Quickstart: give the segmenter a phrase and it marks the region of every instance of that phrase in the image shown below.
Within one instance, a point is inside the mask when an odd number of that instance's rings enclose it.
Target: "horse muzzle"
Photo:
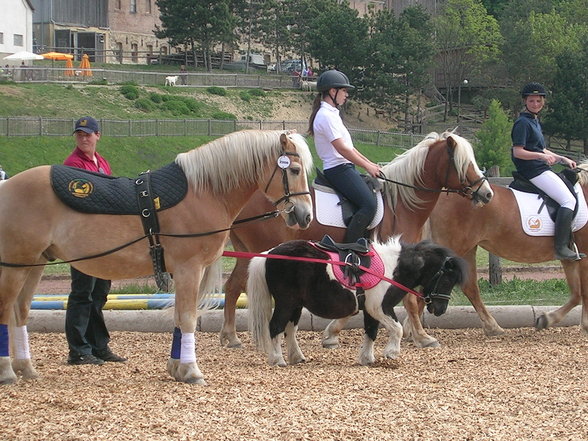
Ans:
[[[285,210],[284,213],[286,224],[288,227],[296,229],[307,229],[310,225],[313,219],[313,215],[312,206],[305,203],[298,203],[293,205],[289,210]]]

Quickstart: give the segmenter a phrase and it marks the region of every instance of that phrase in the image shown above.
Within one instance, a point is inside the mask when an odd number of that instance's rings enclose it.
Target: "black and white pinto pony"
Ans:
[[[429,312],[437,316],[442,315],[446,311],[453,285],[464,283],[467,272],[465,261],[454,255],[451,250],[428,241],[411,244],[402,244],[397,236],[384,243],[372,243],[372,252],[380,256],[383,269],[383,277],[376,285],[365,290],[365,295],[356,295],[355,289],[343,286],[336,278],[331,264],[277,258],[255,257],[250,261],[247,288],[248,298],[249,328],[257,348],[268,354],[269,365],[286,366],[281,348],[282,336],[285,332],[289,364],[304,363],[305,358],[296,340],[296,333],[303,306],[313,314],[328,319],[344,318],[356,314],[361,308],[364,312],[364,340],[360,349],[358,361],[362,366],[375,363],[374,344],[380,322],[388,332],[389,338],[383,354],[387,358],[397,358],[400,352],[400,343],[403,331],[393,309],[407,293],[406,287],[410,290],[420,287]],[[282,244],[265,253],[271,255],[328,260],[330,256],[309,241],[293,240]],[[275,304],[272,315],[272,299]],[[386,278],[400,285],[390,283]]]

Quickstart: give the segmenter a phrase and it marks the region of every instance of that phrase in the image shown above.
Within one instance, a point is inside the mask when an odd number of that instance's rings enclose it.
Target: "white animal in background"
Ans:
[[[165,85],[168,86],[175,86],[178,79],[178,76],[166,76],[165,79]]]
[[[311,81],[303,80],[301,83],[301,89],[305,91],[309,91],[316,90],[317,82],[315,81]]]

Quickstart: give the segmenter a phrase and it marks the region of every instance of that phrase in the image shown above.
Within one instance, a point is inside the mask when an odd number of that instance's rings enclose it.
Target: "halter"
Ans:
[[[447,267],[451,259],[450,257],[446,257],[443,264],[437,273],[433,277],[429,285],[433,284],[433,287],[430,293],[426,293],[427,289],[423,289],[423,299],[425,304],[429,304],[436,300],[442,300],[449,301],[451,297],[450,293],[448,294],[436,292],[438,291],[440,281],[445,274],[451,270]]]
[[[267,193],[269,187],[278,169],[281,169],[282,173],[282,181],[284,192],[284,196],[275,201],[271,202],[277,207],[282,201],[285,204],[284,211],[290,214],[296,205],[290,201],[290,197],[305,195],[310,195],[310,191],[302,192],[290,193],[287,171],[290,165],[290,161],[288,156],[300,157],[299,153],[293,152],[283,151],[281,156],[277,159],[277,163],[265,188],[264,193]]]

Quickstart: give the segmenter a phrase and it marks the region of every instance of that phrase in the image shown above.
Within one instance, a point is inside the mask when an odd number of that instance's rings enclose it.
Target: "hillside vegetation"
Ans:
[[[0,84],[0,117],[19,116],[36,116],[73,119],[86,114],[105,119],[224,119],[301,121],[307,119],[313,95],[309,92],[245,90],[212,88],[204,89],[156,86],[152,87],[89,85],[78,86],[53,84]],[[174,160],[177,154],[197,147],[212,139],[206,136],[190,137],[139,137],[117,138],[105,136],[99,142],[99,149],[110,162],[116,175],[133,176],[147,169],[155,169]],[[74,146],[73,137],[34,136],[30,137],[0,137],[0,164],[11,175],[38,165],[62,163]],[[380,147],[359,145],[359,149],[375,161],[386,162],[395,156],[394,150]],[[368,124],[355,118],[355,126],[364,123],[364,127],[369,128]]]

